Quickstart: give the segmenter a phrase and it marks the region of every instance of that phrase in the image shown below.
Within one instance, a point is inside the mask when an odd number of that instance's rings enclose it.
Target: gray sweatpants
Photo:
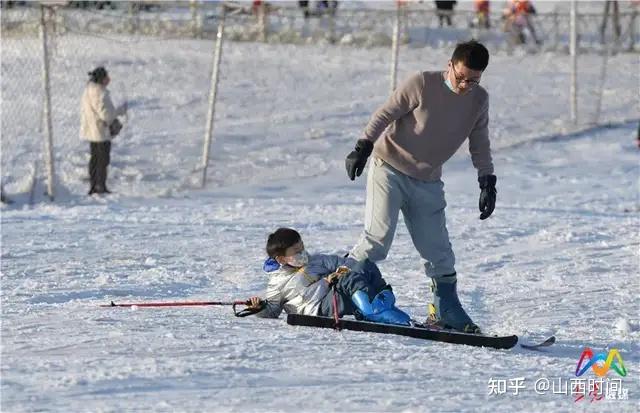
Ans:
[[[369,167],[367,185],[364,231],[357,244],[350,252],[350,256],[359,261],[367,258],[375,263],[386,258],[394,236],[400,212],[401,211],[415,247],[424,260],[425,274],[430,277],[455,273],[455,257],[451,247],[446,227],[445,210],[446,204],[442,181],[426,182],[408,176],[398,171],[379,158],[374,157]]]

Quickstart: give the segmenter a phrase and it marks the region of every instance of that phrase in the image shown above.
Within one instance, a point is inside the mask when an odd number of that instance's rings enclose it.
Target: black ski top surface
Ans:
[[[399,335],[422,339],[481,347],[488,347],[498,349],[509,349],[515,346],[518,341],[517,335],[503,336],[492,336],[459,332],[451,330],[425,327],[413,327],[378,323],[346,319],[339,319],[337,329]],[[336,329],[336,324],[334,319],[330,317],[302,315],[298,314],[287,314],[287,323],[291,325],[326,328]]]

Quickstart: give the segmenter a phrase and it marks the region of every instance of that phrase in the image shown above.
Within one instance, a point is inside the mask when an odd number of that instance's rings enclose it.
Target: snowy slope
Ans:
[[[113,64],[115,99],[119,82],[126,83],[127,96],[138,104],[131,109],[129,129],[114,148],[111,181],[116,194],[103,199],[85,197],[85,144],[77,141],[77,94],[71,94],[57,106],[57,119],[69,132],[57,137],[61,192],[57,203],[16,204],[2,208],[2,356],[1,379],[2,411],[565,411],[587,407],[589,400],[577,403],[568,395],[534,393],[533,382],[542,377],[570,380],[583,347],[619,349],[629,373],[623,382],[630,400],[601,400],[593,411],[633,411],[638,401],[639,284],[638,151],[633,142],[637,119],[637,56],[621,55],[612,58],[602,114],[614,125],[562,136],[558,132],[567,129],[568,57],[551,55],[495,56],[483,80],[492,97],[492,135],[498,185],[498,206],[492,219],[478,221],[476,176],[464,147],[445,167],[449,231],[457,257],[461,300],[486,331],[540,337],[553,332],[559,343],[547,352],[499,351],[424,342],[417,339],[288,327],[284,320],[236,319],[227,308],[197,308],[132,310],[98,308],[111,300],[242,299],[261,292],[267,282],[260,271],[266,235],[280,225],[299,229],[311,251],[344,253],[354,244],[362,227],[365,178],[351,183],[344,174],[343,160],[373,109],[383,101],[387,92],[388,51],[314,46],[227,44],[209,186],[203,190],[190,189],[201,146],[211,45],[196,41],[170,41],[147,44],[125,59],[115,59],[119,46],[106,42],[94,60]],[[419,319],[425,316],[429,287],[406,229],[401,224],[390,254],[380,267],[396,292],[400,306]],[[20,182],[41,143],[10,133],[3,114],[2,165],[8,191],[20,192]],[[427,49],[403,49],[402,78],[414,70],[443,68],[449,53]],[[489,378],[510,379],[525,376],[527,387],[520,395],[488,396]],[[583,103],[599,72],[600,56],[585,56]],[[164,88],[145,76],[161,62]],[[87,63],[68,54],[65,65],[81,73]],[[57,88],[82,89],[74,79],[60,78]],[[19,94],[2,76],[3,99]],[[8,48],[3,50],[3,72],[13,63]]]

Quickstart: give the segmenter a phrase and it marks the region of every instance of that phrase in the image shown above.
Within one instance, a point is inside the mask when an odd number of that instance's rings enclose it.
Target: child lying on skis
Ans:
[[[339,317],[346,315],[354,315],[358,319],[389,324],[410,325],[410,317],[404,312],[395,307],[395,297],[390,286],[385,282],[377,266],[368,260],[360,263],[352,259],[333,255],[316,254],[310,255],[306,252],[301,236],[296,230],[281,227],[268,237],[266,249],[269,258],[264,262],[263,269],[270,276],[265,298],[253,297],[249,308],[259,310],[257,316],[265,318],[277,318],[283,310],[287,313],[310,315],[333,316],[336,309]]]

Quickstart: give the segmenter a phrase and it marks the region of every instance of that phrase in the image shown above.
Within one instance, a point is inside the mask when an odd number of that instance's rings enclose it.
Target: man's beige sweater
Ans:
[[[489,103],[488,94],[480,85],[463,95],[454,94],[445,84],[442,72],[424,72],[413,75],[397,88],[387,102],[374,113],[365,129],[364,137],[375,143],[374,154],[399,171],[416,179],[427,181],[434,181],[441,178],[442,166],[457,150],[468,137],[472,163],[478,171],[478,176],[494,174],[488,132],[488,115]]]

